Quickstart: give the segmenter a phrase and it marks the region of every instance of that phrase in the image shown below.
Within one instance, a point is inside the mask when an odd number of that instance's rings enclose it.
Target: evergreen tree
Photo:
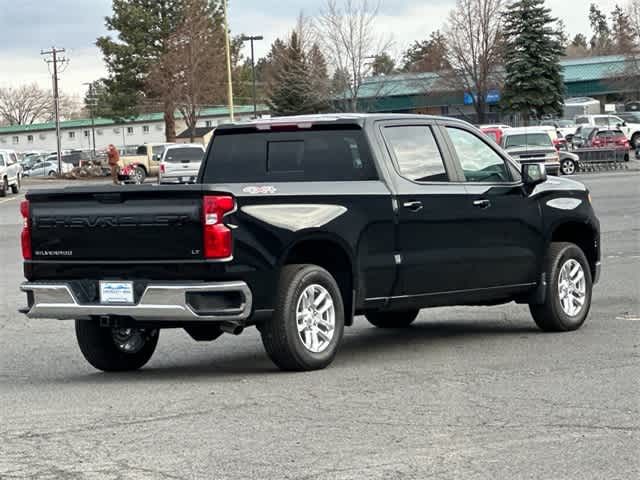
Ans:
[[[431,33],[429,39],[420,42],[416,41],[405,51],[402,62],[403,62],[402,70],[409,72],[438,72],[450,69],[450,65],[447,59],[447,47],[446,40],[439,30]]]
[[[294,31],[285,47],[278,45],[279,51],[274,52],[274,62],[272,66],[272,74],[268,96],[268,104],[273,114],[277,116],[304,114],[313,112],[313,102],[311,98],[311,77],[302,44],[298,34]]]
[[[633,34],[633,30],[629,16],[619,5],[615,5],[615,7],[611,14],[612,22],[612,33],[613,53],[626,55],[633,52],[635,48],[635,44]]]
[[[331,92],[331,84],[328,74],[327,61],[318,44],[303,40],[299,32],[305,32],[300,27],[291,34],[287,43],[279,39],[275,40],[267,57],[258,63],[259,77],[264,78],[267,102],[274,115],[290,115],[322,112],[329,110],[329,100]]]
[[[606,15],[600,10],[596,4],[591,4],[589,11],[589,20],[593,33],[590,43],[591,51],[596,55],[605,55],[610,53],[612,48],[611,39],[611,32],[607,23]]]
[[[373,60],[372,67],[372,76],[377,76],[388,75],[393,73],[395,69],[395,63],[388,53],[384,52],[383,53],[376,55]]]
[[[111,111],[115,117],[125,117],[134,115],[138,112],[140,104],[146,97],[145,83],[151,69],[168,50],[169,39],[179,24],[182,12],[180,0],[113,0],[113,15],[106,18],[106,26],[109,31],[117,34],[117,40],[108,35],[98,38],[96,43],[102,52],[109,75],[104,81],[108,93],[107,97],[111,104]],[[171,140],[175,135],[175,125],[174,118],[175,104],[169,99],[158,99],[163,106],[167,139]]]
[[[561,68],[559,60],[563,53],[558,33],[552,26],[556,19],[551,17],[550,10],[544,6],[544,0],[518,0],[503,14],[505,50],[505,83],[501,102],[504,110],[511,112],[520,112],[527,123],[532,116],[537,117],[547,114],[560,114],[562,111],[564,88]]]

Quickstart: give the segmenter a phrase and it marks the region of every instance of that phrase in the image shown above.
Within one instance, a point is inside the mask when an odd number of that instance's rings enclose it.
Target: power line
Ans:
[[[59,106],[59,89],[58,84],[59,80],[58,76],[59,68],[65,68],[69,61],[66,57],[57,55],[59,54],[66,53],[64,48],[59,49],[54,46],[49,51],[41,50],[41,55],[45,57],[44,60],[50,68],[52,66],[52,80],[53,86],[54,108],[57,146],[58,175],[62,175],[61,140]]]

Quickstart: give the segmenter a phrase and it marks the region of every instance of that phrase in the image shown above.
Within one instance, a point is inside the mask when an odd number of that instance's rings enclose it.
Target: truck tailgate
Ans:
[[[32,226],[32,244],[33,260],[77,261],[176,260],[202,259],[203,231],[201,216],[202,186],[191,186],[183,185],[159,188],[153,184],[122,188],[106,187],[85,187],[35,192],[31,192],[26,196],[30,203]]]

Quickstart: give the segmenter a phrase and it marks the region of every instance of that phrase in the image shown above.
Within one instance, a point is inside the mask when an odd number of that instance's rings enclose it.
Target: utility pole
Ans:
[[[54,108],[56,134],[57,148],[58,175],[62,174],[61,136],[60,129],[59,106],[58,70],[58,64],[68,64],[68,59],[58,56],[58,54],[66,52],[64,48],[58,50],[55,46],[47,51],[42,50],[41,55],[46,56],[45,61],[48,65],[53,65],[52,78],[53,76],[53,86]]]
[[[252,77],[253,98],[254,114],[254,118],[257,118],[257,101],[256,78],[255,64],[254,51],[254,41],[258,41],[263,40],[263,36],[245,36],[243,35],[240,40],[244,42],[250,41],[251,49],[251,55]]]
[[[227,9],[227,0],[222,0],[224,18],[225,40],[225,46],[227,66],[228,96],[228,100],[230,120],[232,123],[234,120],[234,114],[233,91],[232,80],[231,59],[230,46]]]
[[[95,130],[95,123],[94,119],[95,115],[95,109],[97,102],[97,98],[94,93],[93,84],[92,82],[86,83],[83,85],[88,85],[89,89],[88,96],[88,104],[90,108],[91,125],[92,133],[92,150],[93,160],[97,159],[96,158],[96,153]]]

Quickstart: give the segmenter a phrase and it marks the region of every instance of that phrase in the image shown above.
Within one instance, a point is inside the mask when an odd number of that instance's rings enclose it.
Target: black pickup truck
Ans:
[[[246,326],[257,326],[269,357],[284,370],[322,369],[333,360],[345,330],[359,314],[379,328],[409,327],[422,308],[452,305],[495,305],[513,301],[529,305],[535,323],[544,331],[570,331],[581,327],[589,311],[592,291],[600,272],[600,233],[587,188],[572,180],[547,176],[543,164],[520,165],[469,124],[452,119],[412,115],[357,115],[353,114],[280,118],[219,127],[209,147],[196,184],[169,186],[150,185],[70,188],[29,192],[21,208],[25,221],[22,238],[27,305],[23,312],[31,318],[75,319],[79,347],[90,364],[107,372],[138,369],[150,359],[162,328],[184,328],[196,341],[211,341],[225,333],[239,334]]]

